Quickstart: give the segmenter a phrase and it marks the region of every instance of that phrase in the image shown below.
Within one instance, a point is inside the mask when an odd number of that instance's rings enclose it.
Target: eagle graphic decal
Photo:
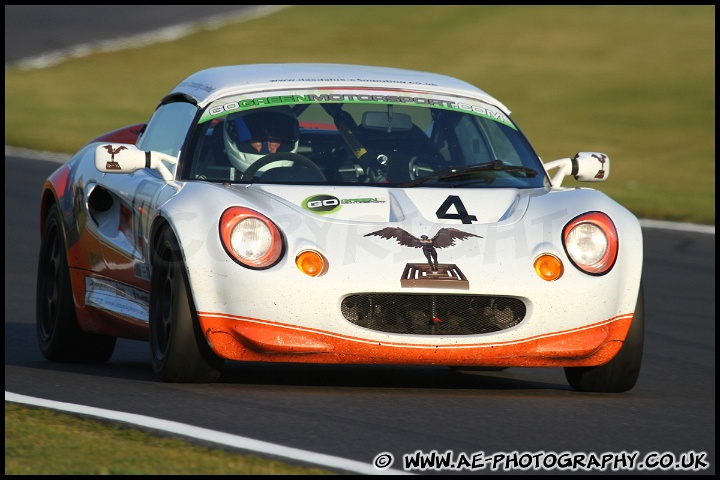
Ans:
[[[115,170],[120,171],[122,169],[119,163],[114,160],[115,154],[119,153],[123,150],[127,150],[127,147],[123,146],[120,146],[114,149],[112,145],[106,145],[102,147],[111,155],[111,159],[106,162],[106,169],[111,170]]]
[[[605,168],[604,170],[606,159],[607,161],[607,156],[603,154],[598,155],[594,154],[590,155],[599,161],[601,165],[600,169],[595,176],[595,178],[601,179],[605,177]]]
[[[111,154],[111,160],[114,160],[114,155],[118,153],[123,150],[127,150],[127,147],[123,146],[119,146],[118,148],[114,149],[112,145],[106,145],[102,148],[106,148],[107,152]]]
[[[455,288],[468,288],[469,285],[465,277],[457,266],[453,264],[438,264],[437,249],[450,247],[455,245],[456,240],[465,240],[471,237],[483,238],[483,237],[453,228],[442,228],[431,239],[426,235],[422,235],[418,238],[400,227],[387,227],[364,235],[365,237],[372,236],[378,236],[385,239],[395,239],[401,245],[413,248],[421,248],[427,260],[427,265],[421,264],[407,264],[401,280],[401,286],[445,286]],[[448,280],[461,283],[463,285],[447,284]]]

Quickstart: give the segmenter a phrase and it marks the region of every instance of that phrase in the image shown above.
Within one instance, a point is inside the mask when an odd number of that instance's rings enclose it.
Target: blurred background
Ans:
[[[10,146],[70,154],[101,133],[148,119],[161,98],[185,77],[200,69],[229,64],[296,62],[348,63],[417,69],[452,75],[474,84],[505,103],[544,161],[572,156],[579,151],[604,151],[612,160],[609,180],[594,185],[643,218],[715,224],[715,6],[363,6],[307,6],[146,6],[113,7],[112,15],[97,17],[99,6],[60,6],[59,13],[79,24],[73,34],[53,38],[53,22],[63,21],[47,13],[47,6],[6,6],[5,142]],[[9,20],[9,10],[48,34],[29,41],[23,33],[29,29],[20,22]],[[40,43],[46,55],[19,56],[24,43]],[[129,9],[147,8],[143,23],[122,14]],[[100,36],[116,42],[87,42]],[[571,181],[564,186],[582,186]]]

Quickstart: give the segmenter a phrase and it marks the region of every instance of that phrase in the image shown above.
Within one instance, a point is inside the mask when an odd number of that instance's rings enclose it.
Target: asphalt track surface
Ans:
[[[99,416],[112,411],[119,421],[182,435],[195,441],[251,451],[301,463],[306,462],[353,473],[398,473],[403,455],[419,451],[461,455],[509,453],[513,470],[438,470],[425,473],[546,473],[512,463],[512,454],[522,462],[534,454],[591,454],[638,455],[638,460],[699,459],[708,464],[702,471],[655,468],[654,473],[715,474],[715,228],[644,228],[646,313],[647,330],[643,369],[635,389],[623,394],[580,394],[569,389],[561,369],[510,369],[502,372],[468,375],[440,367],[320,366],[227,363],[219,382],[211,385],[179,385],[158,382],[153,375],[146,343],[121,340],[111,361],[101,366],[52,364],[44,360],[35,342],[35,272],[39,247],[38,209],[41,184],[63,158],[6,149],[5,168],[5,399]],[[107,7],[50,7],[42,16],[29,15],[36,6],[6,6],[6,64],[54,50],[62,50],[87,39],[73,37],[78,29],[72,22],[82,18],[85,25],[101,22],[90,13],[108,15]],[[237,7],[177,7],[190,18],[152,6],[134,8],[125,20],[137,30],[101,28],[95,41],[143,32],[192,19],[198,8],[209,14],[235,12]],[[38,38],[7,50],[10,26],[24,29],[25,38]],[[371,462],[384,451],[396,458],[391,470],[374,470]],[[30,36],[36,26],[42,32]],[[639,473],[621,469],[619,473]]]

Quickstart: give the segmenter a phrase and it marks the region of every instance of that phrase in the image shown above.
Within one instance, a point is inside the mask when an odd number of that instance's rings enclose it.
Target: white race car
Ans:
[[[634,387],[641,367],[644,331],[642,277],[643,241],[637,217],[604,194],[592,189],[561,187],[564,176],[590,182],[606,180],[610,165],[607,154],[586,151],[544,164],[500,101],[466,82],[444,75],[382,67],[300,63],[227,66],[200,71],[183,80],[163,98],[148,123],[125,127],[91,141],[47,179],[42,192],[41,225],[42,237],[37,286],[37,332],[40,349],[47,359],[60,362],[107,362],[118,337],[149,340],[153,368],[160,380],[171,382],[212,382],[218,380],[224,361],[439,365],[470,370],[515,367],[563,367],[570,386],[578,391],[623,392]]]

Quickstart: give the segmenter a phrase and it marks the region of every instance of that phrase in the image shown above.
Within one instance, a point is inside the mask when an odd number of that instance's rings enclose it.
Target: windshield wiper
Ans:
[[[470,166],[457,171],[446,174],[438,177],[438,180],[446,180],[471,175],[476,172],[491,171],[520,172],[527,174],[528,177],[533,177],[537,175],[537,171],[533,169],[523,166],[509,165],[500,160],[494,160],[493,162],[489,163]]]
[[[500,160],[494,160],[493,162],[473,165],[462,167],[449,167],[416,179],[410,182],[400,185],[401,188],[408,188],[420,185],[434,178],[440,181],[445,181],[470,176],[477,172],[499,171],[525,173],[529,179],[538,175],[536,170],[523,166],[509,165]]]

